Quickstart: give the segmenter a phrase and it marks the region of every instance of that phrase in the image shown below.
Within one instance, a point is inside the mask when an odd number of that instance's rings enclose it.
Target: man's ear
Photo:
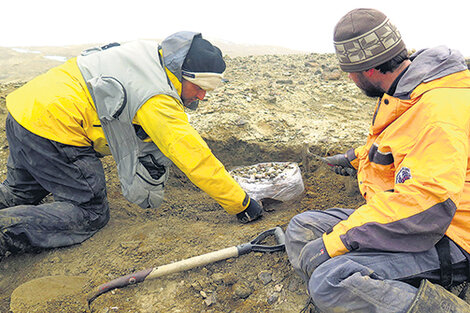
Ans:
[[[364,71],[366,77],[371,77],[374,73],[375,69],[373,68],[370,69],[366,71]]]

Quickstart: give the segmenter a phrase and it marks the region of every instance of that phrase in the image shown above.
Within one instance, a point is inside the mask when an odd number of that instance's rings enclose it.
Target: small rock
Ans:
[[[283,287],[283,285],[281,284],[277,284],[279,285],[275,285],[274,290],[277,292],[281,292],[281,291]]]
[[[263,283],[265,285],[272,281],[272,273],[268,271],[263,271],[258,274],[258,277]]]
[[[304,66],[307,67],[316,67],[319,65],[314,61],[308,61],[304,63]]]
[[[192,287],[197,291],[201,291],[203,289],[199,281],[194,281],[196,282],[191,283],[191,287]]]
[[[207,306],[211,306],[211,305],[216,303],[216,297],[215,293],[213,293],[209,295],[204,301],[204,302],[206,305]]]
[[[293,80],[289,79],[287,80],[277,80],[276,83],[281,84],[293,84]]]
[[[126,242],[121,242],[120,244],[121,248],[128,250],[133,250],[137,249],[140,243],[139,241],[128,241]]]
[[[274,96],[270,96],[272,97],[268,97],[266,100],[267,102],[271,104],[275,104],[277,101],[276,97]]]
[[[273,294],[269,296],[267,300],[268,304],[272,305],[273,304],[278,301],[279,297],[279,294],[277,293],[273,293]]]
[[[214,273],[211,277],[211,278],[215,283],[219,285],[224,283],[224,274],[220,273]]]
[[[224,284],[227,285],[232,285],[236,283],[237,281],[237,276],[232,273],[228,273],[224,275],[223,280]]]
[[[295,277],[289,281],[288,287],[287,287],[289,291],[294,292],[298,290],[301,283],[301,281]]]
[[[238,283],[234,285],[233,288],[235,295],[239,298],[244,299],[248,298],[251,294],[252,293],[252,289],[248,286],[242,283]]]
[[[239,120],[235,121],[235,124],[238,126],[243,126],[248,123],[248,121],[244,119],[237,119]]]
[[[337,71],[339,70],[334,70],[331,72],[324,72],[322,76],[324,80],[339,80],[341,77],[341,72]]]
[[[57,256],[53,257],[50,261],[50,263],[57,263],[61,262],[61,259]]]

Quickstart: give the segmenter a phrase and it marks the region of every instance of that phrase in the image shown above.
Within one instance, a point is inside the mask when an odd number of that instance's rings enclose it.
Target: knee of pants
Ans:
[[[344,268],[344,263],[338,263],[337,261],[343,257],[339,256],[326,261],[315,269],[312,274],[309,280],[308,285],[308,291],[315,303],[324,303],[329,300],[324,297],[330,297],[334,292],[337,288],[340,282],[350,274],[349,271]],[[346,262],[348,260],[343,260]]]
[[[288,256],[294,268],[298,268],[298,258],[303,247],[309,242],[319,237],[324,232],[318,231],[319,227],[315,223],[314,212],[304,212],[293,217],[289,223],[286,229],[286,241],[285,245]]]
[[[351,260],[345,256],[338,256],[328,260],[316,268],[312,274],[308,283],[308,290],[310,295],[315,303],[333,303],[336,298],[348,288],[345,283],[348,278],[353,280],[349,283],[353,285],[362,279],[377,278],[373,270]]]
[[[10,189],[2,183],[0,185],[0,209],[6,208],[18,205],[24,204],[28,204],[32,201],[28,201],[15,196]],[[27,194],[24,194],[24,195],[26,199]]]
[[[292,243],[299,242],[304,244],[309,242],[322,236],[331,226],[328,220],[325,220],[325,214],[321,211],[308,211],[299,214],[293,217],[289,223],[286,232],[286,245],[288,244],[287,242]]]
[[[3,184],[0,184],[0,209],[6,208],[12,206],[13,204],[13,202],[12,197],[10,193]]]

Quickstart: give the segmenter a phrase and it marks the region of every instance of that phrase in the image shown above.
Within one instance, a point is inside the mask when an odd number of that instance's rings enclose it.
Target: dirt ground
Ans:
[[[83,304],[86,293],[103,283],[123,275],[247,242],[263,231],[279,225],[284,229],[294,215],[310,209],[325,209],[331,207],[356,207],[363,202],[352,179],[335,175],[314,157],[306,157],[305,150],[322,156],[344,151],[351,146],[357,146],[365,139],[374,103],[360,94],[356,87],[338,70],[334,56],[327,54],[308,54],[304,55],[277,55],[227,58],[227,82],[223,88],[209,95],[196,112],[189,113],[191,122],[207,142],[216,156],[230,169],[237,166],[276,161],[299,162],[306,190],[297,200],[286,203],[265,201],[266,212],[261,220],[245,225],[239,224],[234,216],[230,216],[213,200],[191,183],[177,168],[173,167],[164,202],[159,209],[144,210],[126,201],[122,196],[113,160],[109,157],[103,158],[112,218],[105,227],[90,239],[79,245],[29,254],[10,256],[0,263],[0,312],[8,312],[13,291],[23,283],[48,276],[86,277],[83,293],[44,301],[23,312],[95,312],[100,313],[123,312],[300,312],[307,299],[303,284],[293,271],[284,252],[264,253],[252,253],[191,270],[109,292],[96,299],[90,307]],[[0,84],[0,178],[5,177],[8,146],[4,133],[5,95],[21,85],[21,83]],[[54,282],[45,279],[39,280],[41,291],[47,294]]]

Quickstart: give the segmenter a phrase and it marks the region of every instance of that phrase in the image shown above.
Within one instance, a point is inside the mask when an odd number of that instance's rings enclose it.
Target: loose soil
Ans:
[[[87,307],[80,300],[84,293],[103,283],[123,275],[247,242],[263,231],[279,225],[284,229],[293,216],[306,210],[339,207],[357,208],[363,201],[352,178],[335,175],[311,153],[323,156],[341,152],[364,141],[374,105],[373,101],[363,96],[338,68],[335,57],[330,54],[268,55],[245,57],[227,57],[227,83],[219,90],[209,95],[196,112],[189,112],[191,122],[228,169],[243,165],[279,161],[297,162],[301,169],[306,190],[300,197],[287,203],[264,200],[266,211],[262,219],[247,225],[239,224],[234,216],[230,216],[212,199],[196,187],[174,166],[167,186],[165,200],[161,208],[144,210],[126,201],[122,196],[114,162],[110,157],[103,158],[111,216],[109,223],[92,238],[78,245],[35,253],[9,256],[0,263],[0,312],[9,312],[11,302],[17,301],[13,291],[22,284],[37,279],[44,293],[52,293],[57,279],[40,279],[49,276],[82,277],[86,279],[83,292],[75,296],[68,295],[42,301],[27,312],[298,312],[303,308],[307,298],[303,284],[293,271],[284,252],[264,253],[252,253],[191,270],[120,289],[104,294]],[[0,179],[5,177],[8,146],[4,133],[5,107],[5,96],[23,83],[0,84]]]

